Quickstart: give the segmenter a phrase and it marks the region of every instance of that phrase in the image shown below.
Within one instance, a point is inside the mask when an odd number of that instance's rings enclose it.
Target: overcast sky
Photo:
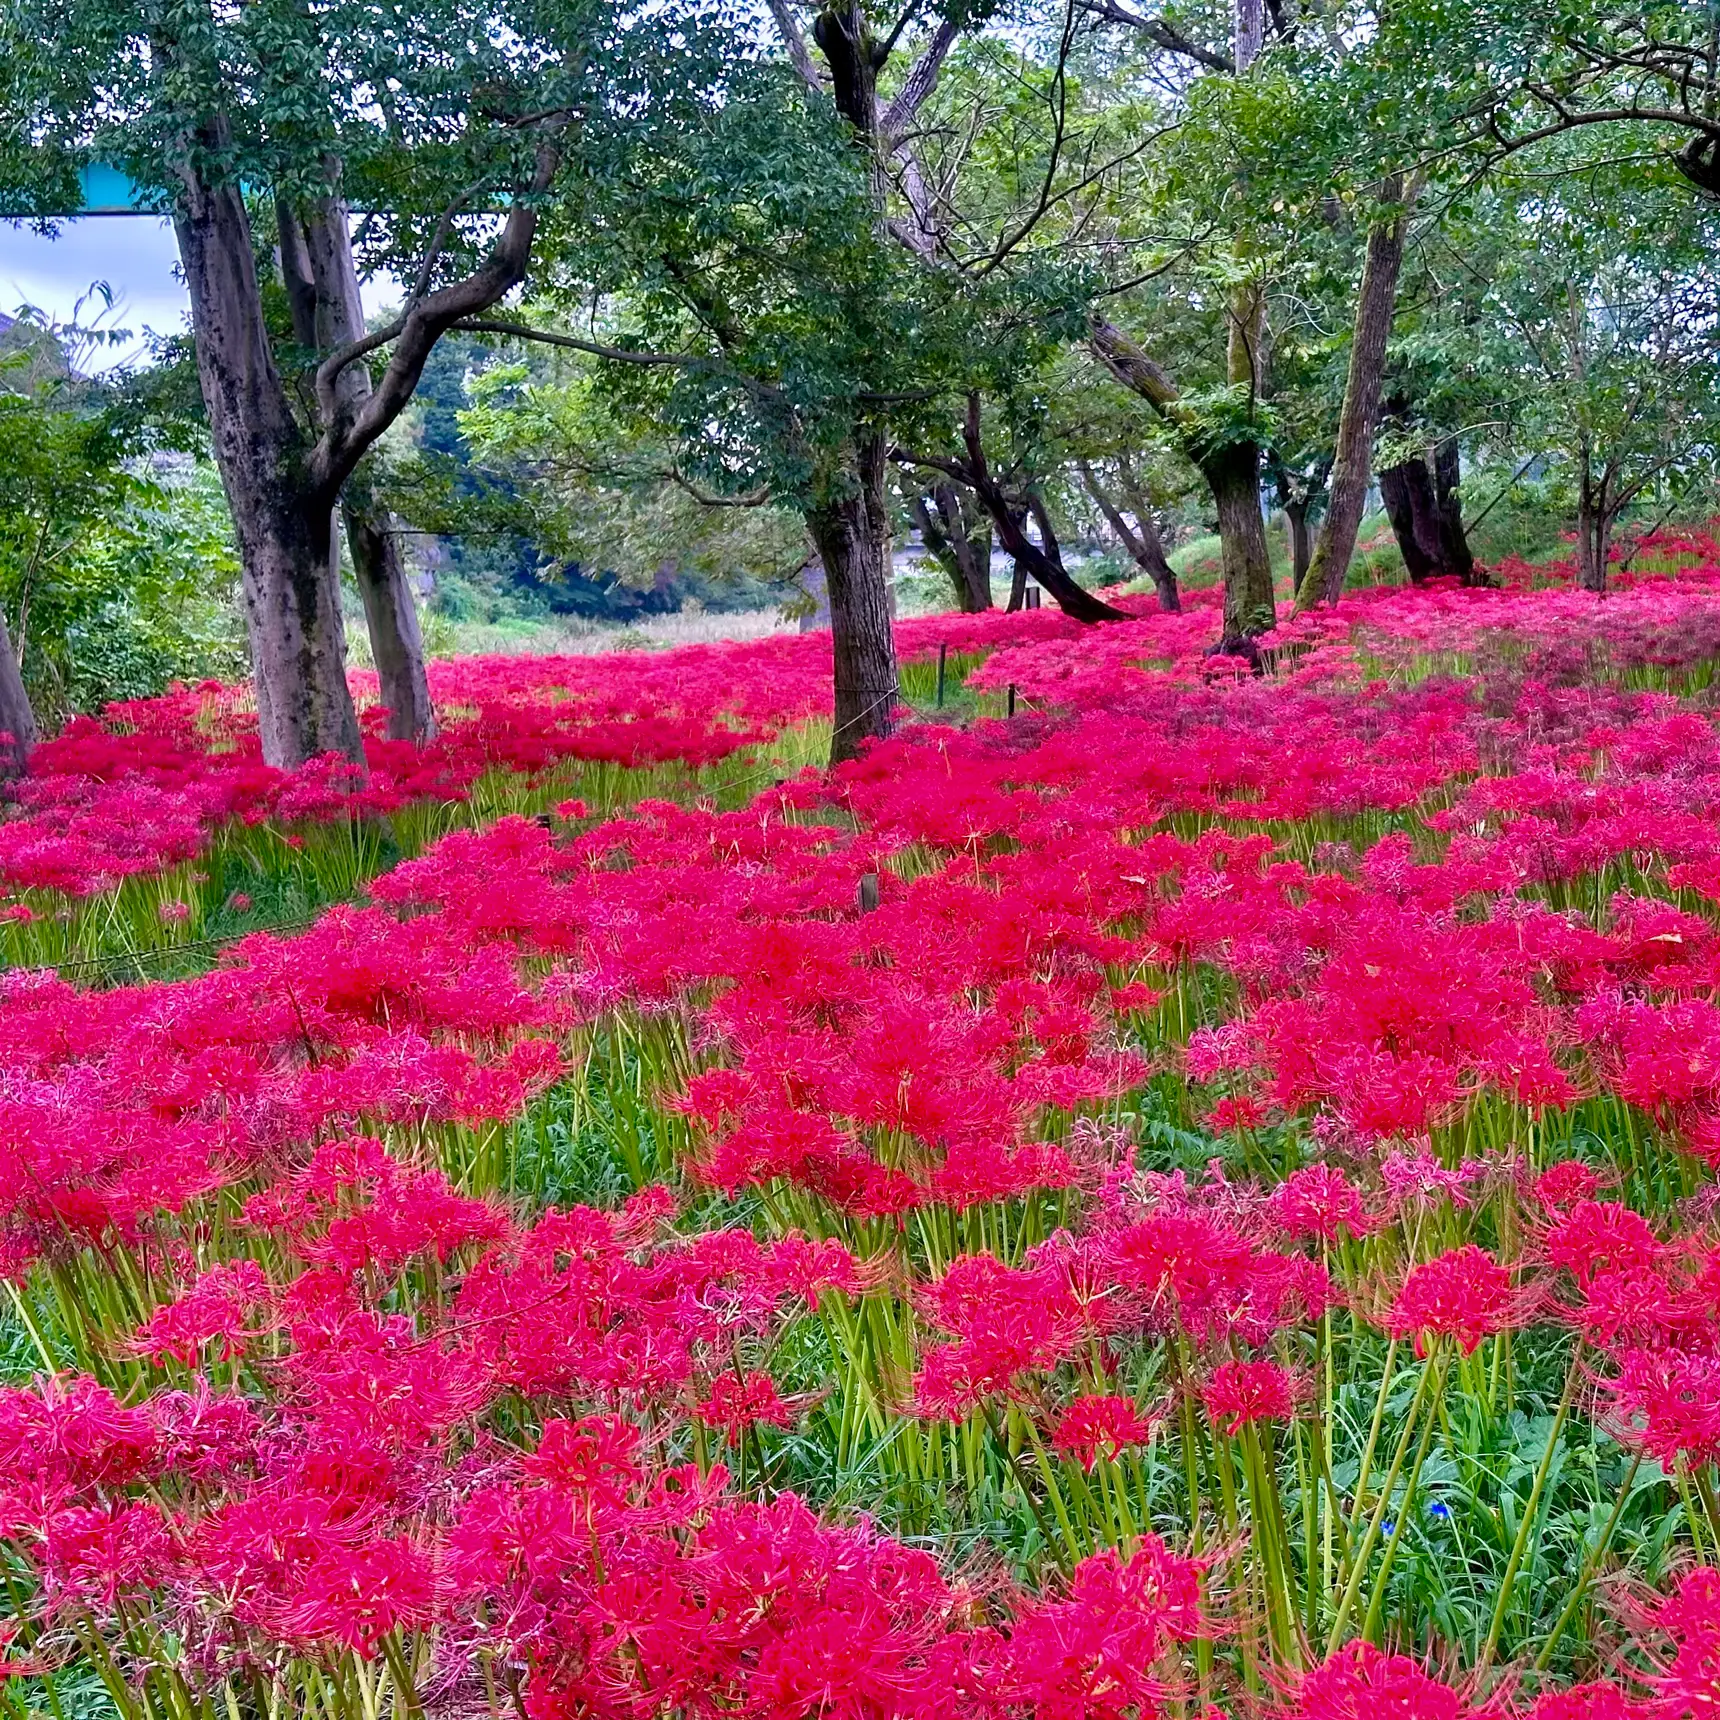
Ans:
[[[97,348],[81,362],[85,370],[96,371],[146,356],[143,330],[167,336],[184,330],[189,305],[177,271],[177,248],[169,221],[151,216],[91,216],[62,222],[51,240],[13,223],[0,222],[0,313],[15,316],[21,306],[33,306],[58,322],[72,322],[78,303],[97,282],[105,282],[113,293],[114,310],[104,311],[99,298],[87,303],[79,321],[107,328],[130,330],[135,338],[115,346]],[[400,290],[386,274],[363,284],[365,307],[398,302]]]
[[[85,368],[96,370],[143,355],[142,331],[166,335],[183,330],[188,304],[177,274],[177,251],[169,222],[152,217],[84,217],[60,223],[56,238],[45,238],[25,227],[0,222],[0,312],[15,316],[20,306],[32,305],[60,323],[72,321],[78,302],[98,282],[106,282],[114,295],[114,310],[104,312],[98,299],[87,304],[79,320],[109,328],[131,330],[137,338],[121,346],[100,349],[85,361]]]

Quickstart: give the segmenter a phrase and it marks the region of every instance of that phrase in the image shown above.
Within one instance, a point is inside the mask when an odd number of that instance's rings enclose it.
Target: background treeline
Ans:
[[[926,557],[910,597],[976,608],[1041,590],[1084,621],[1115,616],[1092,588],[1122,573],[1173,607],[1188,584],[1223,586],[1215,648],[1248,658],[1285,605],[1333,601],[1355,580],[1481,581],[1500,554],[1568,555],[1589,590],[1656,524],[1711,512],[1717,421],[1715,233],[1720,96],[1713,10],[1679,5],[1248,0],[1170,5],[1074,0],[872,8],[862,0],[631,7],[622,0],[424,0],[403,17],[348,0],[224,9],[202,0],[14,0],[0,23],[0,188],[7,210],[53,224],[91,162],[119,168],[176,226],[194,330],[128,376],[93,384],[42,329],[9,330],[0,485],[0,727],[15,732],[174,674],[232,674],[242,632],[271,759],[359,749],[344,673],[348,634],[378,670],[396,734],[433,731],[423,656],[491,628],[781,602],[809,561],[821,563],[836,641],[837,753],[887,726],[896,670],[887,622],[893,547],[915,532]]]

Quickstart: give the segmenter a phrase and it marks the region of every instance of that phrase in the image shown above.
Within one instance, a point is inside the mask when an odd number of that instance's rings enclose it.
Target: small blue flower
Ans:
[[[1444,1502],[1436,1501],[1429,1506],[1430,1515],[1441,1520],[1449,1520],[1451,1515],[1450,1508]]]
[[[1382,1526],[1382,1531],[1385,1536],[1389,1537],[1395,1534],[1396,1528],[1395,1521],[1386,1521]]]

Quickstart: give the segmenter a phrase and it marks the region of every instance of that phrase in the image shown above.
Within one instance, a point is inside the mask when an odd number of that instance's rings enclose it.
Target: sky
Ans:
[[[98,297],[87,304],[79,320],[111,329],[132,330],[133,339],[91,351],[80,367],[92,372],[144,357],[146,349],[142,336],[145,329],[164,335],[181,332],[189,305],[177,273],[177,250],[169,221],[150,216],[92,216],[62,222],[51,240],[17,224],[0,222],[0,312],[15,316],[20,306],[32,305],[57,322],[71,322],[79,302],[96,282],[106,282],[113,292],[114,309],[104,310]]]
[[[144,330],[167,336],[185,329],[189,305],[178,271],[177,248],[170,221],[152,216],[88,216],[60,222],[55,238],[46,238],[21,225],[0,221],[0,313],[14,317],[21,306],[33,306],[57,322],[70,323],[94,283],[105,282],[113,293],[113,309],[106,309],[98,297],[87,302],[78,321],[109,329],[130,331],[131,339],[92,349],[78,359],[79,369],[92,374],[147,357]],[[367,308],[400,302],[400,285],[385,273],[363,282],[362,293]]]

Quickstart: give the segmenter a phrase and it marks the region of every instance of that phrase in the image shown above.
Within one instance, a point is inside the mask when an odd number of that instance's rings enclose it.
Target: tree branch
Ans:
[[[768,485],[761,485],[741,496],[722,496],[704,489],[676,468],[670,466],[663,475],[702,506],[716,508],[753,508],[768,504],[772,499],[773,492]]]
[[[950,16],[942,18],[931,40],[909,71],[900,90],[879,118],[879,131],[883,148],[891,153],[935,88],[945,59],[961,33],[961,25]]]
[[[710,365],[714,361],[697,354],[666,353],[616,347],[587,340],[558,331],[541,329],[496,319],[469,317],[451,326],[461,332],[495,334],[573,350],[610,360],[644,366],[675,366],[687,368]]]
[[[537,145],[532,176],[524,195],[515,200],[487,260],[469,276],[418,299],[386,328],[335,350],[318,366],[313,385],[325,429],[306,461],[311,490],[332,502],[358,462],[408,405],[436,341],[457,323],[496,304],[525,277],[538,220],[532,199],[549,188],[561,160],[559,147],[547,137]],[[341,401],[338,384],[344,369],[391,340],[397,343],[384,373],[372,392],[351,410]]]
[[[825,86],[807,44],[805,37],[791,11],[787,0],[767,0],[769,9],[790,62],[806,86],[815,93],[823,93]]]
[[[1163,19],[1149,18],[1131,10],[1113,0],[1078,0],[1079,8],[1093,16],[1137,30],[1165,51],[1190,59],[1209,70],[1229,74],[1235,72],[1235,64],[1230,55],[1204,47],[1183,34]]]

